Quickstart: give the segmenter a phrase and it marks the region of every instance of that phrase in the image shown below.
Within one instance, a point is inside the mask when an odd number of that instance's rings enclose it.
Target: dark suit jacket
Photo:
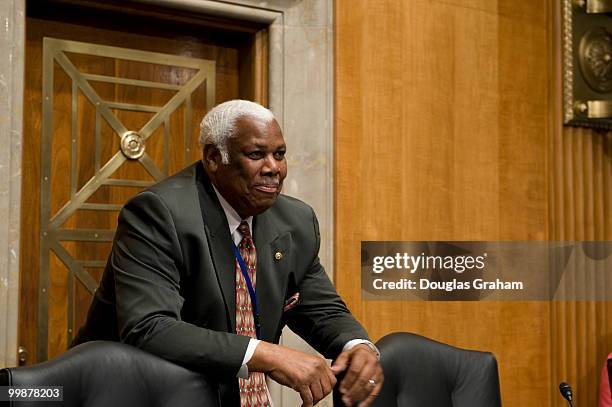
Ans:
[[[237,388],[235,376],[241,365],[250,338],[235,334],[235,260],[227,220],[201,162],[197,163],[132,198],[121,211],[113,246],[101,283],[94,297],[86,323],[75,339],[74,344],[96,339],[121,340],[196,371],[213,374],[220,382],[222,401],[237,400]],[[260,307],[262,340],[277,343],[285,323],[327,358],[336,358],[347,341],[357,338],[367,338],[367,334],[351,315],[333,287],[318,259],[320,239],[317,221],[313,209],[299,200],[280,195],[273,207],[253,219],[253,233],[257,254],[257,297]],[[296,292],[300,293],[299,304],[289,311],[283,312],[284,302]],[[275,258],[276,252],[283,253],[280,261]]]

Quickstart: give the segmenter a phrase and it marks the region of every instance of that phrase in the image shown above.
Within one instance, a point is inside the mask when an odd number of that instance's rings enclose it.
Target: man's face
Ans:
[[[281,190],[283,181],[287,173],[287,166],[285,157],[286,147],[279,124],[274,120],[267,122],[246,116],[236,120],[236,134],[228,140],[229,164],[223,164],[218,149],[215,154],[205,151],[205,158],[213,184],[242,218],[259,214],[272,206],[275,202]]]

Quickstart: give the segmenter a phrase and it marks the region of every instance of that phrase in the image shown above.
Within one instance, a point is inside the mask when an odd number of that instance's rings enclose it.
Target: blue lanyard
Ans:
[[[257,340],[261,338],[260,331],[261,327],[260,322],[260,318],[256,294],[255,290],[253,286],[245,264],[243,259],[237,246],[233,243],[233,248],[235,256],[239,264],[242,273],[246,282],[250,297],[251,301]]]

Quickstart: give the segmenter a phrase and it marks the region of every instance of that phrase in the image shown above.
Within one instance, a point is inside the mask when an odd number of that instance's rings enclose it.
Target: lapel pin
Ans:
[[[278,261],[282,259],[283,258],[283,254],[279,251],[278,250],[275,254],[275,259]]]

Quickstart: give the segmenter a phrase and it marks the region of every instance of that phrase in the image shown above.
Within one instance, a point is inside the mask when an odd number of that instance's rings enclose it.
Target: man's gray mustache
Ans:
[[[265,181],[256,183],[255,185],[258,186],[272,186],[276,187],[280,186],[280,180],[271,180],[269,181]]]

